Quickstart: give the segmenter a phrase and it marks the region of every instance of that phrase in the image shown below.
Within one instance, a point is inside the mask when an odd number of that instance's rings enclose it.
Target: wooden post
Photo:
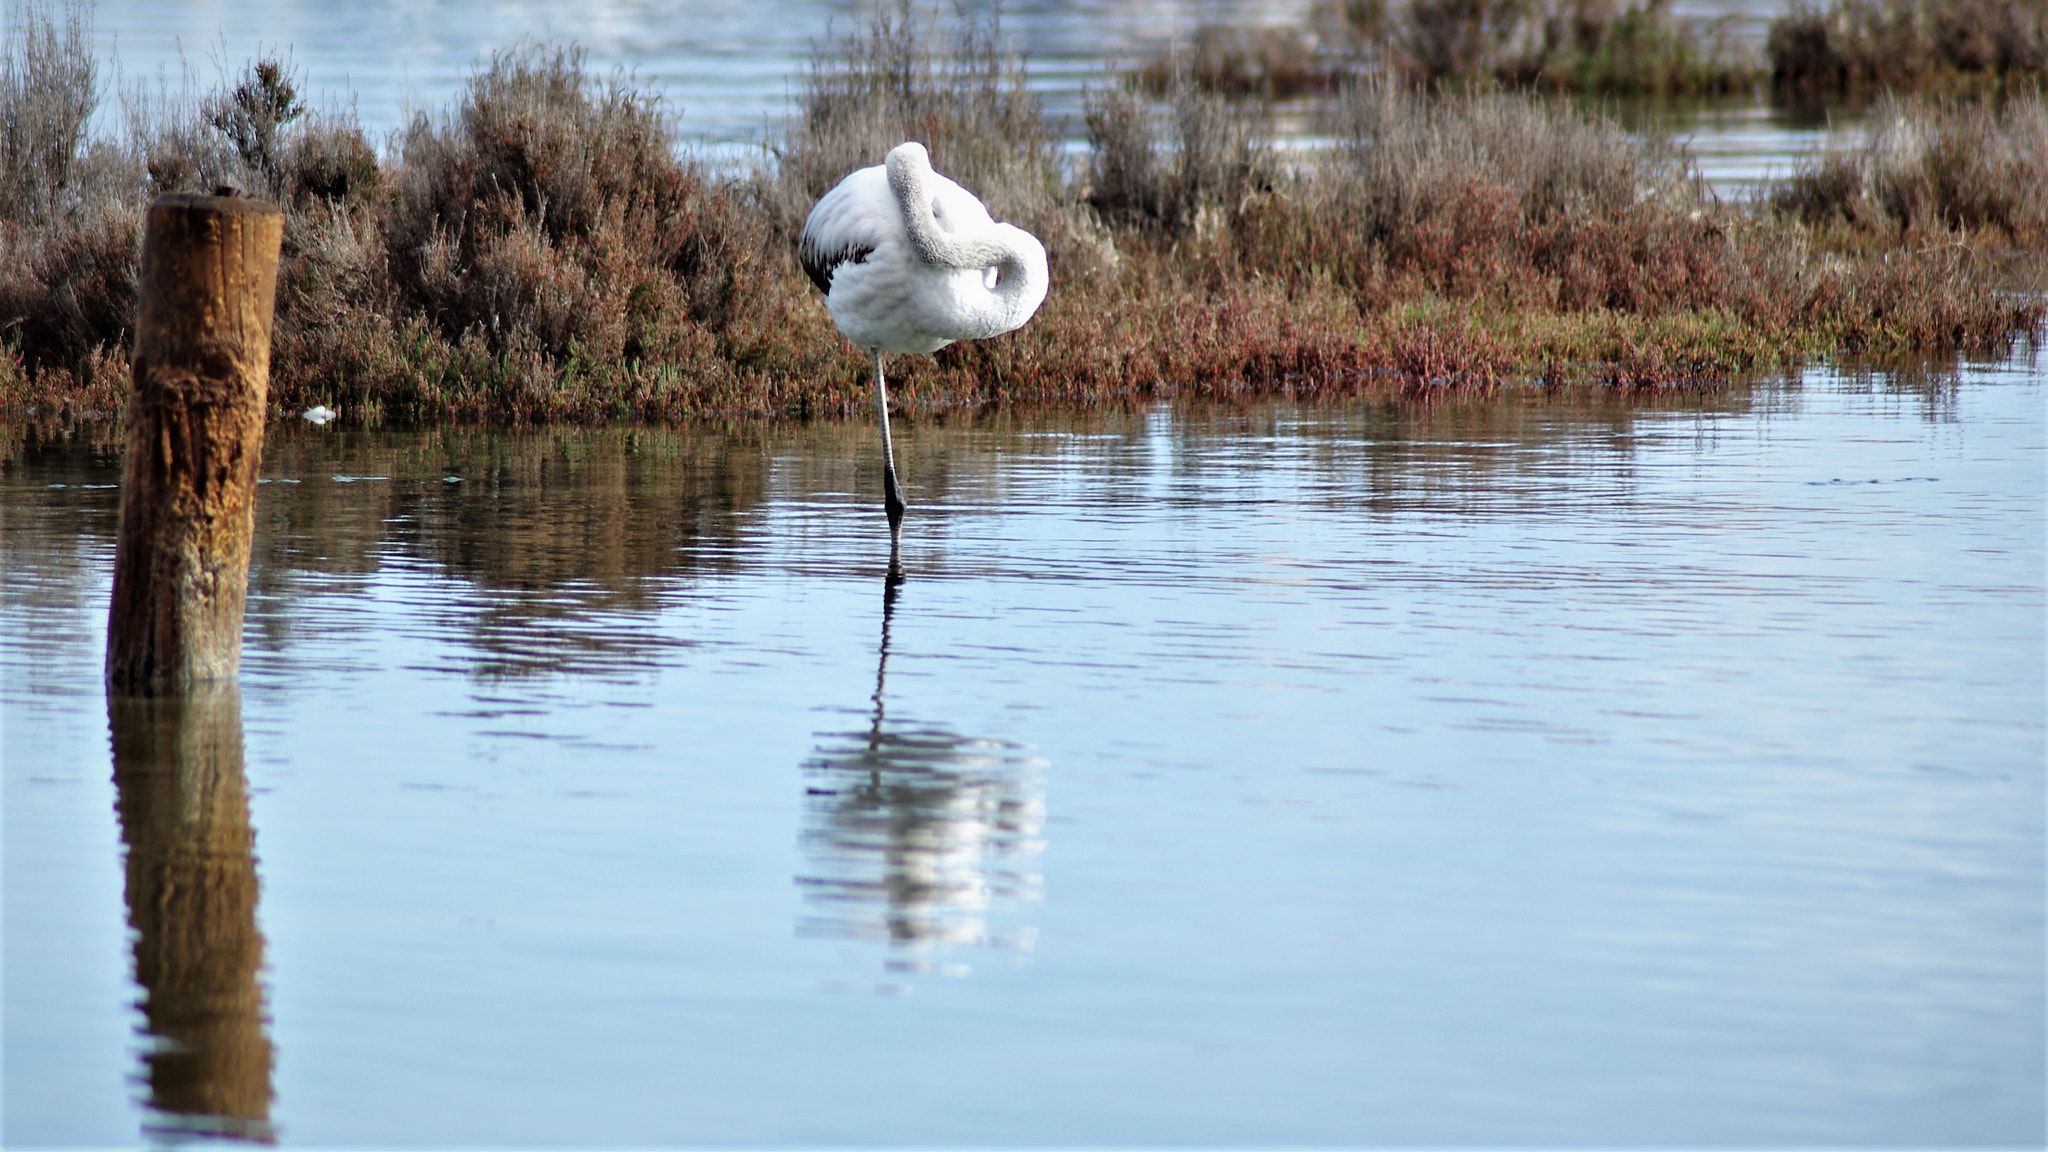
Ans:
[[[204,682],[230,680],[238,675],[256,482],[264,434],[276,272],[282,237],[283,213],[273,204],[224,195],[166,194],[149,207],[141,256],[140,301],[132,384],[126,410],[126,451],[105,673],[111,688],[130,693],[180,693]]]

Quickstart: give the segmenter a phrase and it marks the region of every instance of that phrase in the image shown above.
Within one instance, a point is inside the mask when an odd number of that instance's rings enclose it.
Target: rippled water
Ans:
[[[899,430],[911,511],[900,583],[891,581],[870,426],[410,431],[277,426],[267,450],[241,692],[176,708],[106,701],[97,681],[117,494],[114,452],[92,436],[15,442],[0,476],[4,520],[5,1144],[126,1146],[151,1133],[226,1132],[312,1146],[1795,1144],[2038,1144],[2043,1140],[2044,374],[2025,359],[1928,380],[1831,376],[1652,402],[1515,394],[1493,401],[927,416]]]

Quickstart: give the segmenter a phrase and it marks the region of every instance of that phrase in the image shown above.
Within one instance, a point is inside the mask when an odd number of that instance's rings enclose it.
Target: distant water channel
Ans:
[[[223,0],[170,4],[133,0],[100,0],[93,5],[97,45],[116,89],[178,92],[186,74],[203,91],[266,51],[289,59],[313,108],[350,108],[374,141],[385,142],[415,114],[452,111],[472,70],[494,52],[533,42],[579,45],[596,76],[619,70],[666,97],[684,147],[716,164],[743,168],[765,160],[814,51],[864,27],[877,7],[894,8],[890,0],[753,0],[745,5],[684,0],[370,0],[344,5],[304,0]],[[1312,0],[1010,0],[999,7],[1004,40],[1026,59],[1030,80],[1056,130],[1081,147],[1085,88],[1117,83],[1117,74],[1212,22],[1306,27]],[[1707,181],[1724,197],[1745,196],[1767,178],[1786,176],[1798,155],[1855,130],[1861,116],[1845,109],[1821,119],[1752,101],[1660,106],[1602,100],[1590,106],[1640,135],[1658,135],[1686,145]],[[1682,19],[1704,22],[1727,18],[1735,40],[1758,52],[1770,19],[1784,11],[1784,0],[1675,0],[1671,10]],[[1276,135],[1297,141],[1316,126],[1315,104],[1307,100],[1282,107],[1272,122]],[[918,3],[919,20],[943,10],[942,28],[956,29],[955,5]],[[121,130],[120,101],[109,97],[102,120],[107,131]],[[957,10],[985,18],[995,5],[969,0]]]
[[[899,584],[890,580],[871,425],[401,431],[279,424],[267,447],[241,690],[174,708],[104,698],[99,681],[119,465],[105,439],[15,440],[1,469],[6,1146],[118,1146],[222,1134],[314,1147],[2039,1145],[2044,1137],[2044,469],[2048,376],[2027,357],[1924,378],[1833,375],[1651,401],[1604,397],[929,416],[899,427],[911,511]]]

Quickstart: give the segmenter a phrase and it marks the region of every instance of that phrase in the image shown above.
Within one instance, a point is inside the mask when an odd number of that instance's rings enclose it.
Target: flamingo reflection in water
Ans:
[[[891,971],[963,973],[965,965],[940,962],[939,953],[953,945],[1022,949],[1030,947],[1030,929],[999,931],[990,926],[991,915],[1037,898],[1042,881],[1037,866],[1044,813],[1040,779],[1041,764],[1020,747],[999,740],[967,738],[942,726],[890,719],[885,706],[891,623],[902,579],[894,557],[885,584],[882,635],[868,730],[832,735],[805,766],[808,804],[803,844],[812,866],[797,880],[813,910],[798,926],[805,935],[888,942]]]

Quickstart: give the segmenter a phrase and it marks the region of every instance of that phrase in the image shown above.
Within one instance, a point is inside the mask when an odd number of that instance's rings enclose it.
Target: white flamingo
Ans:
[[[821,198],[807,218],[799,244],[800,264],[824,294],[836,326],[856,345],[871,352],[884,460],[885,507],[893,535],[899,532],[904,508],[895,472],[882,353],[931,353],[957,340],[989,338],[1017,329],[1030,319],[1048,292],[1048,260],[1041,241],[1019,227],[994,221],[981,201],[955,182],[933,171],[924,145],[908,141],[892,148],[881,165],[856,170]]]

